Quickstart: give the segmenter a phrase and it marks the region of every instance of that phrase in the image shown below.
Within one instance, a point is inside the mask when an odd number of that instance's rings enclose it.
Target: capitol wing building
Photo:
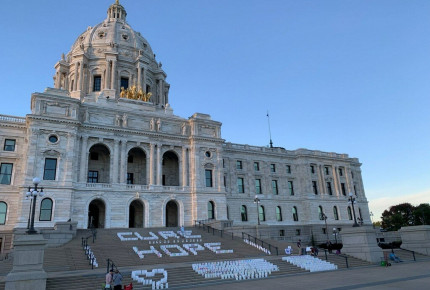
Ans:
[[[48,88],[42,93],[34,93],[31,97],[31,113],[24,117],[0,115],[0,237],[2,250],[10,246],[13,229],[28,227],[30,200],[25,197],[34,177],[39,177],[45,194],[36,200],[35,227],[40,228],[53,228],[57,222],[74,221],[81,230],[93,226],[98,228],[161,227],[190,226],[197,220],[226,221],[232,227],[255,227],[259,221],[262,227],[275,229],[276,235],[292,234],[300,236],[309,229],[320,234],[326,221],[333,227],[351,226],[355,215],[363,223],[371,223],[363,185],[359,160],[348,155],[303,149],[289,150],[279,147],[263,147],[228,143],[221,136],[221,122],[212,120],[209,114],[196,113],[187,119],[174,115],[169,103],[169,84],[166,80],[166,75],[146,39],[128,24],[124,7],[117,1],[108,8],[107,17],[103,22],[87,29],[76,39],[70,51],[55,64],[54,88]],[[356,197],[354,211],[348,201],[350,192]]]

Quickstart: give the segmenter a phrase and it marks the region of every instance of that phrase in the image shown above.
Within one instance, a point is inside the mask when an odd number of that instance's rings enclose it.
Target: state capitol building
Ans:
[[[192,226],[196,220],[210,220],[223,223],[230,227],[251,228],[260,223],[262,228],[271,229],[273,236],[324,234],[325,220],[332,227],[352,226],[354,213],[347,199],[351,193],[356,197],[355,216],[363,223],[371,223],[363,185],[359,160],[348,155],[303,149],[289,150],[279,147],[263,147],[231,143],[221,138],[221,122],[213,120],[207,113],[196,113],[188,118],[176,116],[169,104],[169,84],[166,80],[166,75],[147,40],[126,22],[127,10],[117,1],[109,7],[104,21],[85,30],[72,45],[71,50],[56,63],[53,88],[31,95],[31,113],[23,117],[0,115],[0,230],[1,250],[10,247],[13,229],[28,227],[30,200],[25,196],[29,186],[33,186],[33,177],[39,177],[45,194],[36,201],[35,228],[53,228],[57,222],[74,221],[81,230],[93,226],[97,228],[161,227]]]

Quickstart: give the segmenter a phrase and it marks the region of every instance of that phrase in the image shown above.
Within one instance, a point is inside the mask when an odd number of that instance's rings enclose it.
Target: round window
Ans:
[[[54,143],[56,143],[58,141],[58,137],[54,135],[50,135],[52,136],[49,136],[49,142]]]
[[[206,151],[205,154],[205,156],[209,158],[210,156],[211,158],[211,153],[208,151]]]

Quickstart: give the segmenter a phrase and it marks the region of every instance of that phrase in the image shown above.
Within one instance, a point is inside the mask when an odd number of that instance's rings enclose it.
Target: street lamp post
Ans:
[[[325,229],[327,240],[328,243],[329,239],[327,227],[327,217],[324,212],[321,212],[320,217],[320,219],[325,221]]]
[[[337,228],[334,227],[333,229],[333,233],[335,237],[335,241],[337,245],[337,236],[338,232]]]
[[[28,187],[28,191],[26,194],[26,199],[30,198],[32,203],[30,206],[31,216],[30,222],[29,224],[29,228],[26,232],[28,233],[26,234],[37,234],[37,232],[34,228],[34,221],[35,215],[36,203],[37,197],[38,195],[42,197],[44,195],[43,191],[43,187],[39,188],[38,187],[39,182],[40,184],[40,179],[36,177],[34,179],[33,177],[33,182],[34,188]]]
[[[359,227],[359,223],[358,225],[355,212],[355,208],[354,205],[356,201],[355,197],[354,197],[352,192],[349,193],[348,203],[352,206],[354,221],[353,227]]]
[[[257,204],[257,217],[258,223],[256,229],[256,234],[258,238],[259,235],[259,228],[258,228],[260,224],[259,210],[259,206],[260,200],[258,196],[256,195],[255,194],[254,203]]]
[[[259,210],[259,206],[260,200],[258,196],[256,195],[255,194],[254,203],[258,204],[257,205],[257,211],[258,225],[260,225]]]

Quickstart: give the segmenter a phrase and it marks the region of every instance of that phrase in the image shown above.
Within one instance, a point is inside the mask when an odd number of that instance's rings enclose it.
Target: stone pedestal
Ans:
[[[20,234],[16,235],[15,234],[13,260],[13,268],[6,278],[6,290],[42,290],[46,289],[46,283],[47,275],[43,268],[44,248],[45,250],[46,241],[41,234],[31,235],[18,235]]]
[[[418,226],[402,227],[399,231],[401,237],[402,243],[401,247],[405,249],[414,251],[418,253],[426,255],[430,255],[430,225],[421,225],[423,226]]]
[[[374,229],[370,226],[352,227],[343,227],[341,232],[343,245],[342,252],[351,256],[374,263],[379,263],[383,254],[381,248],[378,247],[376,240],[376,234]]]

